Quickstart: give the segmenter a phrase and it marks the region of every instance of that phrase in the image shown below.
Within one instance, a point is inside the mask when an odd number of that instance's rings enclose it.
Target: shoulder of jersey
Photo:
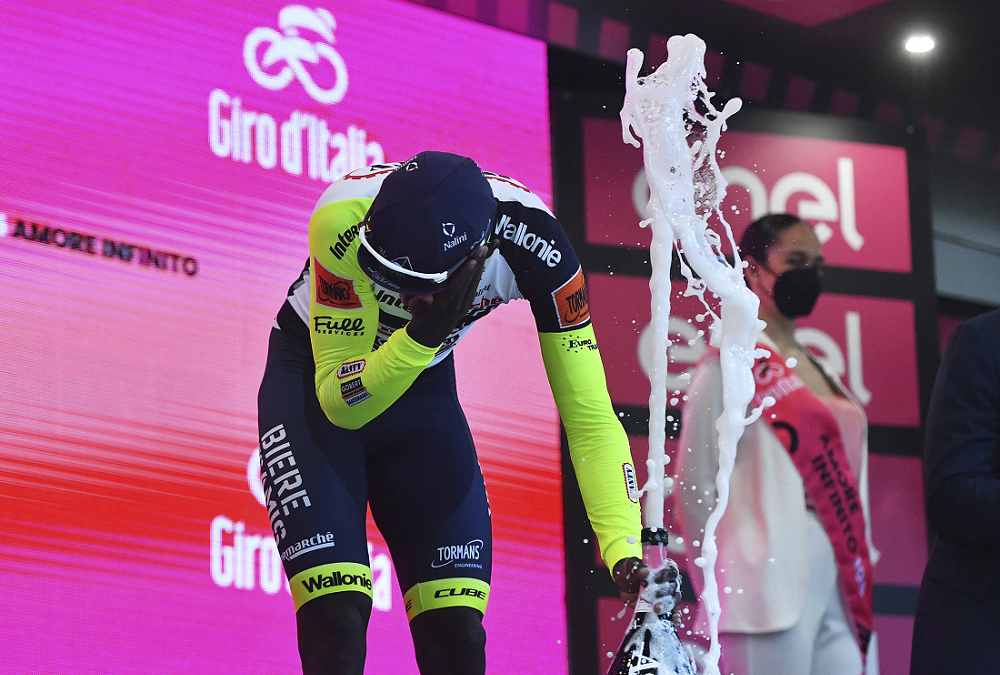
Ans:
[[[518,202],[530,208],[540,209],[552,217],[551,212],[542,200],[521,183],[511,178],[490,172],[483,172],[488,179],[493,191],[495,198],[502,202]]]
[[[314,210],[317,210],[333,202],[344,201],[354,199],[373,199],[377,195],[386,176],[401,165],[400,163],[374,165],[353,171],[328,186],[319,199]]]

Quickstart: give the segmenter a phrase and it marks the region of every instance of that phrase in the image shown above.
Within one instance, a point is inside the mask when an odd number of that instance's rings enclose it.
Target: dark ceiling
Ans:
[[[774,80],[787,82],[789,77],[803,77],[820,83],[814,112],[828,112],[831,89],[845,89],[861,96],[857,116],[873,117],[881,104],[902,110],[901,120],[926,121],[928,116],[942,120],[945,131],[940,139],[941,151],[949,152],[964,131],[981,137],[966,159],[999,168],[1000,132],[1000,5],[991,0],[638,0],[622,3],[605,0],[567,0],[583,12],[596,13],[660,35],[695,33],[704,39],[710,49],[726,54],[726,68],[745,59],[770,67]],[[903,49],[904,38],[917,29],[932,34],[938,46],[929,54],[913,55]],[[721,94],[735,94],[736,81],[729,76]],[[633,35],[633,43],[641,46],[641,36]]]
[[[815,1],[759,0],[724,0],[727,2],[793,23],[809,27],[817,26],[891,1],[892,0],[837,0]]]

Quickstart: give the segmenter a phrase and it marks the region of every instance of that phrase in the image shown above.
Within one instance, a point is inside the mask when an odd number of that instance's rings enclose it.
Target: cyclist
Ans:
[[[528,298],[536,322],[546,371],[566,432],[579,484],[600,548],[625,601],[632,601],[648,571],[639,561],[640,509],[627,438],[611,406],[590,318],[582,269],[560,225],[537,196],[516,181],[482,171],[472,159],[441,152],[424,152],[405,162],[358,170],[329,186],[319,201],[309,224],[309,261],[278,314],[271,333],[266,371],[259,394],[262,475],[269,515],[296,607],[299,649],[305,673],[363,673],[372,584],[364,527],[368,504],[394,559],[421,673],[479,674],[485,673],[485,632],[481,624],[489,593],[492,545],[488,502],[470,431],[457,399],[452,350],[473,323],[510,299]]]

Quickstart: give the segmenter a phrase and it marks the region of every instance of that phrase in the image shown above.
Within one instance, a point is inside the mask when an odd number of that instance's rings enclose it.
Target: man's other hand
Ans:
[[[469,258],[451,277],[445,290],[433,295],[401,296],[412,318],[406,329],[409,336],[415,341],[425,346],[434,348],[439,347],[467,313],[473,302],[483,271],[486,259],[492,251],[484,245],[475,250]]]

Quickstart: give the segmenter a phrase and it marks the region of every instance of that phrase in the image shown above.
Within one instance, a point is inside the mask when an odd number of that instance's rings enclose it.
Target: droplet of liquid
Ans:
[[[683,544],[685,539],[681,536],[674,536],[674,541],[679,544]]]
[[[703,557],[699,557],[694,560],[694,564],[699,567],[704,568],[707,563],[706,559]]]
[[[790,357],[786,360],[785,365],[790,368],[795,368],[797,365],[797,359],[793,357]]]
[[[614,658],[614,653],[609,651],[609,652],[606,653],[606,657],[609,658]]]
[[[635,544],[637,540],[636,539],[634,536],[630,536],[627,538],[627,542],[630,544]]]
[[[729,586],[727,586],[723,588],[725,594],[731,594],[733,589]]]

